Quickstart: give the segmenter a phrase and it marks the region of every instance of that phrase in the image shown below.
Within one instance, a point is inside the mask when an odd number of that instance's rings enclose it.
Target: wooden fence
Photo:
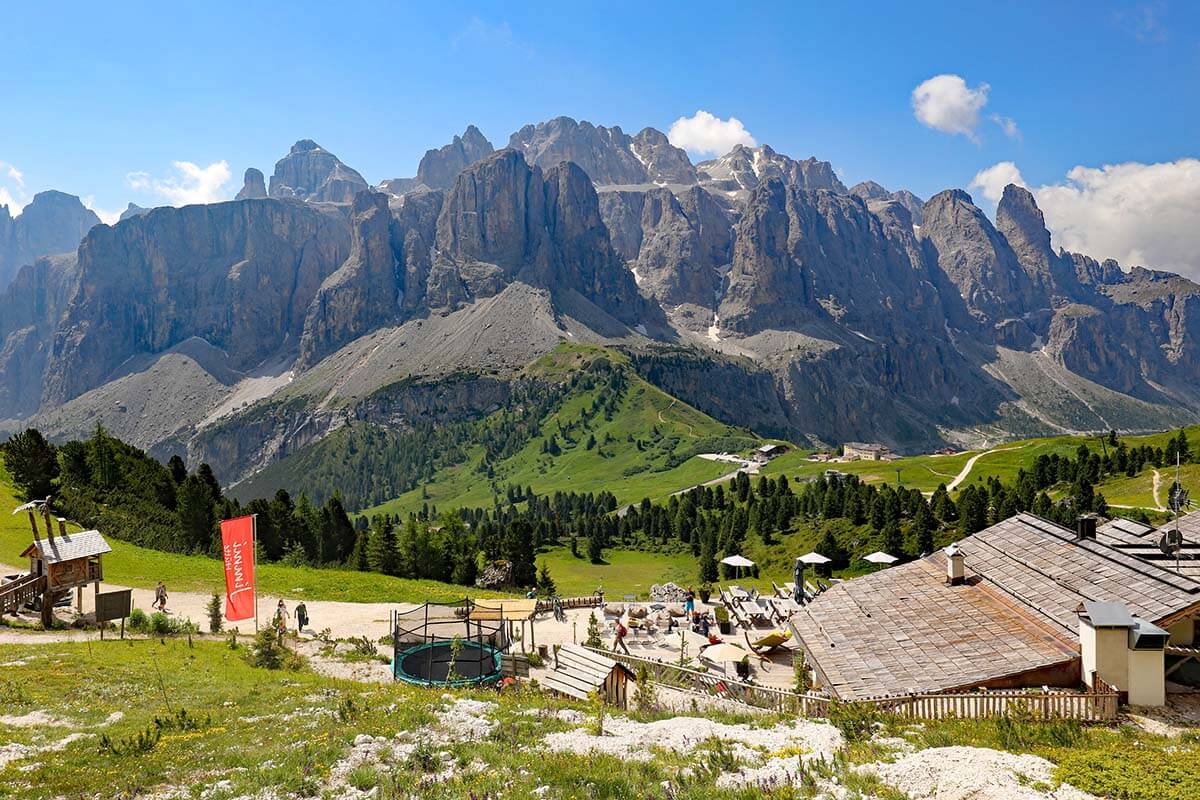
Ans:
[[[1106,722],[1117,718],[1119,691],[1097,677],[1093,691],[1079,692],[1049,687],[1039,690],[984,690],[965,692],[929,693],[865,698],[856,702],[876,707],[881,712],[911,719],[998,718],[1010,715],[1046,720],[1057,719],[1074,719],[1083,722]],[[644,666],[651,681],[662,685],[722,698],[756,708],[811,717],[828,717],[831,699],[821,695],[804,694],[732,680],[720,674],[703,672],[677,665],[596,648],[588,648],[626,665],[635,671]]]
[[[927,719],[973,718],[980,719],[1019,716],[1037,720],[1072,719],[1084,722],[1104,722],[1116,719],[1119,699],[1118,691],[1098,681],[1096,688],[1089,692],[1074,692],[1066,689],[1046,688],[1039,690],[983,690],[966,692],[922,693],[908,695],[867,698],[858,702],[875,706],[882,712],[906,718]]]

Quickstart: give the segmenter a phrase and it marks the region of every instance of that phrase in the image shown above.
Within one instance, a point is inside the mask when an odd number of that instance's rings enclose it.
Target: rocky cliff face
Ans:
[[[437,225],[436,257],[431,266],[425,300],[432,307],[451,307],[495,294],[518,278],[532,285],[555,289],[574,289],[617,318],[633,323],[643,309],[632,277],[615,253],[599,211],[599,202],[591,181],[579,166],[566,163],[546,171],[528,165],[520,152],[504,149],[461,173],[446,195]]]
[[[297,199],[314,202],[351,203],[357,193],[368,188],[367,184],[360,174],[343,163],[335,156],[313,141],[305,139],[293,145],[288,155],[278,161],[270,181],[269,196],[273,198]]]
[[[254,199],[260,199],[268,196],[265,184],[265,179],[263,173],[256,168],[250,167],[244,172],[244,181],[242,189],[235,195],[235,200]]]
[[[910,191],[902,189],[893,193],[874,181],[865,181],[857,184],[849,189],[848,193],[862,198],[870,207],[873,201],[892,201],[900,203],[908,212],[914,225],[920,226],[923,222],[923,212],[924,202]]]
[[[43,404],[56,406],[104,382],[121,363],[137,353],[157,353],[196,336],[227,352],[234,369],[244,369],[298,343],[308,308],[325,278],[345,262],[350,249],[349,228],[342,213],[287,201],[254,200],[177,208],[161,208],[110,227],[94,227],[78,249],[79,286],[56,330],[42,393]]]
[[[437,150],[430,150],[425,153],[419,165],[416,177],[417,183],[433,189],[448,189],[462,170],[494,152],[494,147],[474,125],[469,125],[461,137],[455,136],[451,143]]]
[[[986,324],[995,325],[1045,307],[1045,299],[1021,264],[1009,243],[973,203],[970,196],[962,190],[948,190],[935,195],[925,205],[921,237],[940,268],[957,287],[972,314]]]
[[[85,234],[100,221],[96,214],[83,206],[78,197],[55,191],[46,191],[37,194],[18,216],[13,218],[7,206],[0,206],[0,290],[9,285],[21,267],[32,263],[39,256],[57,254],[75,250]]]
[[[617,252],[629,265],[642,292],[669,306],[688,304],[710,309],[715,304],[721,282],[721,269],[729,263],[732,234],[729,213],[704,189],[693,187],[677,196],[663,187],[647,191],[614,191],[601,193],[600,211]]]
[[[831,321],[861,332],[893,335],[899,328],[892,322],[901,317],[911,318],[913,326],[938,325],[942,313],[929,266],[920,256],[905,211],[900,207],[898,221],[888,228],[858,197],[826,191],[806,191],[775,177],[764,182],[752,193],[745,212],[735,230],[732,268],[720,309],[721,326],[748,334],[769,327],[790,327],[806,321]]]
[[[695,183],[696,177],[685,152],[672,146],[661,132],[648,128],[640,132],[636,138],[628,136],[618,127],[595,126],[586,121],[579,122],[567,117],[559,117],[536,125],[526,125],[510,137],[508,148],[522,151],[529,164],[548,168],[564,161],[574,162],[598,185],[642,184],[655,182],[674,183]]]
[[[342,346],[377,327],[399,320],[404,289],[402,272],[393,249],[392,220],[386,195],[363,191],[355,199],[351,221],[351,248],[347,260],[323,281],[306,314],[297,367],[303,368],[313,365]]]
[[[70,253],[39,258],[32,264],[22,268],[15,279],[0,296],[0,419],[27,417],[37,410],[40,400],[42,380],[53,334],[78,286],[79,274],[76,254]]]

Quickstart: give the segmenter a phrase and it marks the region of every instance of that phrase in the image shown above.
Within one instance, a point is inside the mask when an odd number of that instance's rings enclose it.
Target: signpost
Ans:
[[[125,618],[129,616],[132,608],[132,590],[127,589],[95,594],[96,607],[95,616],[98,624],[120,618],[120,637],[124,639]],[[103,625],[100,624],[100,636],[103,640]]]

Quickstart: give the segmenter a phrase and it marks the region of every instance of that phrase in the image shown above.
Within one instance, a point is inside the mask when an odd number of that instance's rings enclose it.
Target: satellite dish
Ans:
[[[1163,533],[1158,543],[1159,548],[1167,557],[1177,557],[1182,548],[1183,540],[1181,532],[1177,529],[1169,529]]]

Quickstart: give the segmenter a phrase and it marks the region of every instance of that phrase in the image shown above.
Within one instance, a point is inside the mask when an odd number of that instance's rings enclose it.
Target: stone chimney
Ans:
[[[1096,516],[1092,514],[1085,514],[1078,517],[1077,522],[1077,538],[1080,540],[1089,539],[1094,541],[1097,537],[1097,527],[1098,521]]]
[[[947,583],[950,585],[960,585],[964,583],[965,577],[965,560],[962,552],[957,543],[953,543],[943,550],[946,556],[947,570]]]

